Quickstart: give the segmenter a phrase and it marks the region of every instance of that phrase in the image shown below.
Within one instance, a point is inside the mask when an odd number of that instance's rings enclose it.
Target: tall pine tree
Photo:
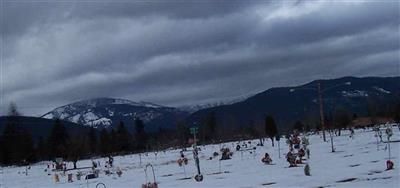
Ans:
[[[88,141],[89,151],[91,155],[95,155],[97,153],[98,147],[98,142],[97,133],[96,131],[92,126],[89,130],[87,140],[88,138]]]
[[[50,150],[50,157],[52,158],[57,157],[61,157],[66,158],[68,154],[69,135],[68,134],[65,128],[60,119],[56,119],[52,130],[50,135],[48,139],[48,142]]]
[[[177,135],[179,142],[181,147],[185,147],[186,144],[190,136],[190,132],[188,127],[184,124],[185,123],[181,121],[179,122],[178,122],[176,127]]]
[[[142,120],[138,118],[136,118],[135,121],[135,133],[136,149],[138,150],[142,150],[146,149],[147,144],[148,140],[148,136],[144,128],[145,128],[145,126]]]
[[[265,131],[266,135],[270,138],[272,142],[272,146],[274,146],[274,137],[278,134],[278,130],[274,119],[272,116],[268,115],[265,118]]]
[[[49,151],[47,142],[43,137],[39,137],[38,142],[36,147],[37,155],[39,160],[48,160],[49,158]]]
[[[293,127],[295,130],[299,131],[303,131],[304,125],[301,121],[296,121]]]
[[[102,129],[100,133],[99,146],[100,153],[104,156],[108,156],[112,151],[111,139],[110,135],[106,129]]]
[[[6,125],[4,129],[2,140],[2,163],[6,165],[15,164],[22,164],[27,162],[31,162],[35,161],[35,156],[34,145],[32,137],[29,131],[25,130],[21,125],[20,119],[20,115],[15,104],[11,102],[9,109],[8,115],[6,121]]]
[[[127,130],[123,122],[121,121],[117,129],[116,136],[116,138],[117,150],[121,152],[122,151],[129,151],[131,148],[131,136]]]
[[[211,112],[208,116],[206,124],[207,124],[207,127],[210,134],[210,138],[213,139],[215,139],[217,136],[217,131],[216,133],[217,127],[217,122],[216,117],[214,112]]]

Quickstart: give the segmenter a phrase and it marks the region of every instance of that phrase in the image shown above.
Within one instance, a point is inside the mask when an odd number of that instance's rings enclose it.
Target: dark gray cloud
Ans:
[[[235,99],[262,91],[271,87],[294,85],[321,78],[334,78],[344,76],[400,76],[399,63],[399,25],[400,21],[399,2],[394,1],[376,2],[359,2],[295,1],[277,2],[251,1],[246,3],[239,1],[170,1],[166,2],[150,1],[139,2],[129,1],[86,1],[82,2],[20,1],[1,1],[1,39],[2,61],[1,82],[2,94],[1,114],[5,113],[4,109],[12,101],[16,102],[22,112],[28,115],[40,115],[60,105],[78,100],[96,97],[119,97],[137,101],[144,100],[166,105],[175,106],[213,102]]]

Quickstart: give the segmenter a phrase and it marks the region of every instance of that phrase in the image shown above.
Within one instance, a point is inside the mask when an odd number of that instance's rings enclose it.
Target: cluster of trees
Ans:
[[[14,121],[8,121],[5,128],[3,132],[3,136],[0,137],[0,164],[8,164],[25,163],[30,162],[35,160],[34,149],[34,143],[31,133],[21,128],[18,121],[12,120]],[[21,116],[17,110],[16,105],[12,103],[9,110],[9,116]]]
[[[206,144],[245,139],[260,139],[260,144],[263,144],[264,138],[266,137],[270,138],[273,143],[274,138],[278,136],[278,129],[274,119],[272,116],[268,115],[265,116],[265,120],[262,122],[249,121],[248,123],[240,126],[236,125],[236,121],[232,119],[227,120],[231,126],[222,126],[218,123],[216,115],[214,112],[211,112],[202,119],[197,123],[192,126],[198,127],[199,131],[197,134],[197,137],[199,144]],[[185,125],[185,122],[182,121],[177,123],[175,135],[178,140],[178,146],[184,147],[189,145],[188,140],[193,137],[189,130],[189,126]]]
[[[382,117],[388,117],[393,118],[396,122],[400,122],[400,93],[396,98],[392,99],[387,99],[383,97],[373,96],[369,96],[367,99],[367,114],[374,122],[377,118]]]
[[[112,155],[119,153],[123,153],[143,151],[149,147],[148,143],[149,137],[144,128],[145,126],[142,120],[138,119],[135,120],[135,130],[133,134],[128,131],[123,122],[120,122],[116,130],[110,130],[103,129],[100,132],[91,127],[88,131],[78,134],[70,135],[66,128],[60,120],[55,120],[54,125],[49,136],[46,138],[33,139],[31,133],[23,128],[18,120],[19,114],[14,106],[12,106],[8,117],[13,117],[8,119],[2,135],[0,138],[0,165],[22,165],[43,160],[53,160],[59,156],[69,161],[75,162],[81,159],[99,155],[105,156]]]
[[[5,164],[10,164],[25,163],[35,161],[36,157],[34,153],[34,142],[30,133],[27,131],[19,127],[17,122],[13,121],[9,123],[5,127],[2,138],[0,136],[0,148],[1,152],[0,157],[0,163]]]
[[[92,147],[95,149],[90,153],[100,154],[104,156],[115,153],[125,153],[143,151],[146,149],[149,149],[150,145],[149,144],[149,136],[146,132],[144,128],[145,126],[142,120],[136,117],[135,122],[135,130],[133,134],[129,132],[123,122],[120,122],[116,130],[112,129],[110,132],[104,129],[100,131],[99,138],[99,142],[93,142],[93,144],[96,143],[98,147]]]

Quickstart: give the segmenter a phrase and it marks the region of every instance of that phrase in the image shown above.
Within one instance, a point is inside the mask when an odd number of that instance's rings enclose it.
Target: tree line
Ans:
[[[5,165],[23,165],[38,161],[49,160],[53,160],[60,157],[65,160],[75,162],[81,159],[97,156],[106,156],[124,153],[143,151],[148,147],[149,136],[144,129],[144,125],[143,121],[137,118],[135,121],[135,130],[133,134],[129,132],[122,121],[116,129],[98,131],[91,127],[88,131],[76,135],[69,134],[61,120],[55,119],[50,135],[46,138],[40,137],[36,142],[32,137],[31,133],[19,125],[17,118],[13,118],[13,121],[7,121],[4,129],[3,134],[0,138],[0,164]]]
[[[190,127],[196,126],[198,129],[197,138],[198,144],[205,144],[248,139],[260,139],[260,144],[264,144],[265,138],[269,138],[272,144],[282,136],[295,129],[299,131],[321,131],[319,115],[315,114],[307,116],[300,120],[295,121],[292,126],[286,130],[282,129],[277,123],[273,115],[265,114],[263,121],[255,121],[251,120],[246,123],[239,123],[234,117],[230,117],[223,119],[218,119],[216,113],[211,112],[194,124],[187,125],[188,122],[182,121],[177,122],[175,129],[163,129],[161,126],[157,131],[149,133],[145,132],[145,125],[143,121],[136,117],[133,125],[126,125],[121,121],[117,127],[109,130],[103,129],[99,131],[93,128],[89,128],[89,130],[80,134],[70,135],[66,129],[61,120],[55,120],[50,134],[45,138],[41,138],[34,140],[30,132],[21,127],[18,121],[8,121],[0,138],[0,165],[11,165],[15,164],[20,165],[45,160],[53,160],[58,157],[61,157],[68,161],[76,162],[81,159],[88,158],[95,156],[105,156],[164,149],[171,147],[187,147],[193,143],[189,141],[194,137],[190,132]],[[340,130],[347,128],[351,125],[352,120],[356,119],[358,115],[342,107],[338,107],[325,113],[325,129],[337,130],[340,137]],[[390,107],[383,108],[378,100],[368,99],[368,117],[372,118],[381,117],[392,117],[395,121],[400,122],[400,101],[386,105]],[[20,116],[15,105],[11,105],[9,112],[9,116]],[[134,126],[132,133],[128,131],[127,126]]]
[[[121,120],[116,129],[98,131],[92,127],[87,131],[79,134],[69,134],[66,128],[61,120],[56,119],[49,135],[45,138],[41,137],[36,140],[33,139],[31,133],[22,127],[19,119],[20,115],[15,106],[13,103],[10,107],[8,116],[2,136],[0,138],[0,165],[23,165],[38,161],[49,160],[53,160],[59,157],[66,159],[64,160],[75,162],[81,159],[100,155],[103,156],[113,155],[122,153],[143,151],[149,147],[149,136],[146,132],[144,122],[137,117],[134,122],[135,131],[131,134]]]

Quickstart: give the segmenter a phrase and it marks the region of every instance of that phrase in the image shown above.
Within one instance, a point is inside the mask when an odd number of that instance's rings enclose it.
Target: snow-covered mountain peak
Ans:
[[[163,106],[148,102],[136,102],[125,99],[103,98],[95,98],[97,99],[92,99],[75,102],[64,106],[59,107],[43,115],[42,118],[53,119],[58,118],[72,122],[97,128],[108,128],[116,124],[120,121],[132,122],[134,118],[139,118],[146,122],[150,122],[156,119],[162,118],[166,114],[181,113],[173,108]]]
[[[97,98],[93,99],[79,101],[66,106],[83,106],[98,107],[104,105],[127,105],[147,107],[155,108],[159,108],[166,107],[161,105],[153,104],[154,103],[139,101],[141,102],[136,102],[125,99],[109,98]]]

